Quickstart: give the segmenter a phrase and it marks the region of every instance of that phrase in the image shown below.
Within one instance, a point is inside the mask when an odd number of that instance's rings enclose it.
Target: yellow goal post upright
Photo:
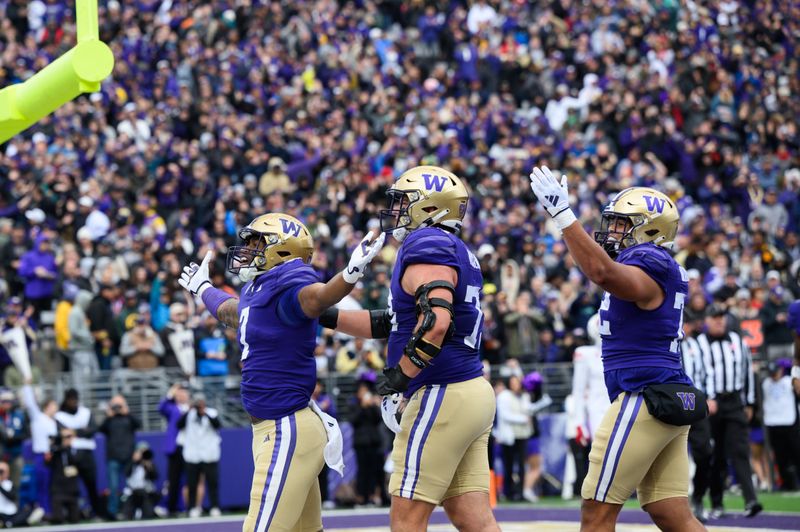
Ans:
[[[101,82],[112,73],[114,62],[113,54],[108,46],[99,40],[99,33],[97,0],[76,0],[77,44],[72,48],[26,81],[0,89],[0,143],[4,142],[83,93],[96,92],[100,90]]]

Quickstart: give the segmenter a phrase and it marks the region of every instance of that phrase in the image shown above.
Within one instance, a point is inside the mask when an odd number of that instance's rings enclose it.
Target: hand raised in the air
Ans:
[[[562,174],[560,183],[547,166],[540,167],[535,167],[530,175],[531,185],[534,194],[547,211],[554,219],[561,230],[572,224],[576,219],[569,206],[569,195],[567,185],[567,176]]]
[[[209,263],[213,254],[209,249],[200,265],[193,262],[183,268],[183,272],[178,281],[179,285],[196,296],[201,296],[204,291],[212,286],[210,282],[209,271]]]
[[[371,230],[359,244],[354,251],[345,270],[342,273],[344,280],[350,284],[355,284],[364,274],[365,268],[375,257],[382,247],[385,239],[385,233],[382,233],[372,242],[373,233]]]

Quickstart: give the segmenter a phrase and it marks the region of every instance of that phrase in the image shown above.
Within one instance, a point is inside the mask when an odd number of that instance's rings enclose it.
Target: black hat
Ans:
[[[716,317],[723,316],[727,314],[727,309],[724,304],[718,303],[714,303],[707,308],[706,313],[706,317]]]

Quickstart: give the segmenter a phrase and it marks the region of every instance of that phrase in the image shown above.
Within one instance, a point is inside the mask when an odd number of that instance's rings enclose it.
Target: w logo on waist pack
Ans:
[[[681,399],[684,410],[695,410],[695,405],[696,401],[694,393],[686,392],[676,392],[676,395]]]
[[[663,211],[666,201],[665,199],[655,197],[648,195],[643,195],[648,211],[652,212],[656,211],[659,213],[663,213]]]
[[[442,191],[446,182],[446,177],[429,174],[422,174],[425,184],[425,188],[428,190],[434,190],[438,192]]]
[[[292,221],[282,218],[280,218],[281,223],[283,232],[292,234],[293,237],[298,237],[301,230],[301,226]]]

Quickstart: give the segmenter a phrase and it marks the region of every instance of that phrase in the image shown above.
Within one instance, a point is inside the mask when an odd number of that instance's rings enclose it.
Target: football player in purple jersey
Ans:
[[[199,266],[194,263],[184,268],[179,284],[202,300],[210,313],[228,326],[238,328],[242,367],[241,393],[243,405],[253,424],[253,457],[255,465],[249,510],[243,531],[322,531],[320,491],[317,478],[323,466],[323,451],[328,439],[325,432],[336,422],[324,423],[309,403],[316,384],[315,348],[318,317],[350,292],[383,244],[383,233],[373,243],[370,232],[355,249],[345,270],[326,283],[320,283],[315,271],[309,264],[314,249],[310,231],[298,220],[285,214],[269,213],[256,218],[238,233],[244,244],[232,247],[228,251],[228,271],[237,275],[244,282],[239,299],[212,286],[209,279],[210,251]]]
[[[388,191],[390,208],[381,212],[382,228],[401,242],[392,277],[389,309],[374,311],[340,311],[331,308],[320,319],[320,324],[357,336],[388,339],[388,362],[376,386],[383,399],[384,420],[396,433],[392,454],[394,466],[389,485],[392,496],[391,527],[393,532],[425,530],[432,511],[441,503],[454,525],[461,531],[490,532],[499,530],[490,508],[489,491],[488,439],[495,413],[495,399],[491,385],[482,377],[483,369],[479,356],[480,335],[483,318],[480,303],[483,281],[478,261],[459,236],[468,201],[468,191],[457,176],[439,167],[421,166],[406,171]],[[400,393],[409,399],[398,426],[394,407],[400,403]]]
[[[688,500],[689,471],[687,445],[689,425],[670,424],[654,417],[649,411],[650,401],[642,408],[643,397],[652,397],[648,389],[663,389],[666,385],[693,391],[690,398],[684,393],[683,409],[694,412],[697,393],[682,367],[680,345],[683,335],[682,322],[684,302],[688,291],[688,275],[664,247],[671,244],[677,233],[679,218],[678,209],[666,195],[652,188],[636,187],[621,191],[603,211],[600,231],[592,238],[577,221],[570,207],[566,175],[559,182],[547,167],[535,168],[530,177],[533,192],[558,226],[571,255],[588,278],[606,291],[600,310],[600,329],[605,383],[612,403],[596,431],[590,454],[589,471],[582,487],[582,531],[613,531],[622,504],[636,491],[641,505],[660,529],[687,532],[705,530],[693,515]],[[704,403],[696,410],[702,414],[706,412]]]

